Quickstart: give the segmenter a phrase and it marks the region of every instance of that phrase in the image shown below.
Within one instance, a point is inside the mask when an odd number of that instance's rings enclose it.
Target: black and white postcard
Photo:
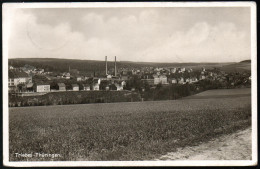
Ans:
[[[125,3],[94,2],[90,3],[3,3],[3,47],[3,115],[4,131],[3,160],[5,166],[207,166],[248,166],[257,165],[257,105],[256,4],[252,2],[132,2]]]

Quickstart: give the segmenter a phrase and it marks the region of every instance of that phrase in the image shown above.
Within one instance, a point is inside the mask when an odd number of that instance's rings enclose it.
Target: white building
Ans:
[[[164,75],[160,75],[162,76],[154,76],[154,84],[156,85],[160,83],[163,84],[168,84],[167,81],[167,77]]]
[[[179,84],[184,84],[185,82],[184,83],[184,78],[182,76],[178,81]]]
[[[112,75],[107,75],[107,79],[112,79]]]
[[[98,83],[100,86],[101,80],[107,80],[107,78],[102,78],[104,79],[98,78],[94,78],[93,81],[93,83]]]
[[[21,70],[12,69],[8,71],[8,91],[16,91],[18,85],[21,84],[25,84],[25,85],[32,82],[32,77],[28,75],[28,74]]]
[[[198,81],[199,80],[195,77],[191,78],[190,79],[190,83],[194,83]]]
[[[176,79],[172,79],[171,83],[174,84],[178,83],[177,82],[177,80]]]
[[[90,85],[88,84],[83,84],[83,90],[88,91],[90,90]]]
[[[32,81],[32,77],[25,73],[26,72],[20,71],[12,71],[10,70],[8,74],[9,75],[8,80],[8,85],[11,86],[16,86],[20,84],[24,84],[31,83]]]
[[[98,91],[100,86],[99,85],[98,83],[94,83],[93,86],[93,90]]]
[[[57,86],[58,84],[59,91],[66,91],[66,85],[63,83],[58,83]]]
[[[82,77],[77,77],[77,81],[82,81]]]
[[[177,69],[176,68],[172,68],[171,71],[171,73],[176,73]]]
[[[121,86],[124,86],[122,87],[126,86],[126,82],[124,81],[122,81],[121,84]]]
[[[201,75],[200,78],[200,80],[204,80],[206,77],[203,75]]]
[[[72,90],[75,91],[79,91],[79,85],[77,84],[72,84]]]
[[[66,79],[70,79],[70,73],[63,73],[63,77]]]
[[[115,84],[116,88],[117,86],[117,91],[122,91],[123,90],[123,86],[118,84]]]
[[[38,74],[43,74],[44,73],[44,69],[35,69],[35,70],[31,72]]]
[[[48,84],[36,84],[36,92],[50,92],[50,85]]]

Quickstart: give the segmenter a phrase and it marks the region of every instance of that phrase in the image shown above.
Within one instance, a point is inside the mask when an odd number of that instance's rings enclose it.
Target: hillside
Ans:
[[[60,72],[68,71],[69,67],[72,69],[77,69],[80,71],[91,73],[95,71],[95,72],[99,72],[101,73],[105,71],[105,61],[89,60],[64,59],[48,58],[22,58],[16,59],[18,58],[14,59],[9,59],[9,65],[11,65],[15,67],[21,67],[27,64],[38,68],[44,68],[46,72],[47,71],[51,71]],[[144,62],[140,62],[120,61],[122,62],[117,62],[117,67],[120,68],[129,68],[152,67],[189,67],[193,69],[200,69],[201,67],[205,67],[206,69],[210,69],[215,67],[220,68],[225,71],[226,70],[230,71],[243,69],[250,70],[250,63],[246,62],[236,63],[184,63],[162,63]],[[114,62],[110,61],[108,61],[108,68],[111,69],[114,67]]]
[[[243,61],[241,62],[232,64],[221,67],[221,71],[222,70],[226,72],[240,72],[249,71],[250,73],[251,69],[251,60],[250,62],[248,61]]]
[[[241,61],[240,63],[251,63],[251,60],[243,60],[245,61]]]

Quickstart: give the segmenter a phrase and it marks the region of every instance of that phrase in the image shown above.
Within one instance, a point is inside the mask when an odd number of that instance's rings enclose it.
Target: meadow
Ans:
[[[235,89],[217,89],[205,91],[194,95],[188,96],[181,99],[198,99],[215,98],[221,98],[242,97],[251,96],[251,88],[237,88]]]
[[[34,107],[23,107],[9,108],[9,153],[10,161],[48,161],[53,160],[62,161],[79,160],[77,161],[118,160],[152,160],[168,152],[174,152],[178,148],[188,146],[197,145],[224,134],[231,133],[238,130],[248,128],[251,124],[251,99],[250,94],[236,97],[229,97],[230,94],[217,99],[210,95],[205,99],[189,99],[161,101],[111,103],[48,106]],[[16,157],[14,153],[47,153],[60,154],[60,158],[32,158]]]
[[[232,95],[251,95],[251,88],[244,88],[242,89],[239,88],[235,89],[220,89],[210,90],[203,92],[199,93],[193,96],[208,96],[213,97],[217,95],[223,95],[228,97]]]

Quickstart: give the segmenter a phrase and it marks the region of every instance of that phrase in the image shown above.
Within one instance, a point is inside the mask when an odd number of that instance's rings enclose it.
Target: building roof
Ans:
[[[155,79],[141,79],[141,81],[143,81],[152,82],[153,84],[154,80]]]
[[[58,83],[57,85],[60,87],[65,87],[65,84],[63,83]]]
[[[93,79],[93,83],[98,83],[99,79],[95,79],[97,78]]]
[[[39,83],[35,83],[36,86],[45,85],[49,85],[49,86],[51,85],[46,83],[40,82]]]
[[[158,78],[159,76],[155,74],[154,73],[153,78]]]
[[[29,77],[28,74],[23,71],[17,70],[9,70],[8,75],[9,78],[16,78],[25,77]]]
[[[164,75],[161,75],[158,77],[163,78],[168,78]]]
[[[82,84],[84,88],[85,87],[90,87],[90,85],[88,84]]]
[[[32,88],[34,84],[33,83],[29,83],[25,86],[28,88]]]
[[[77,84],[72,84],[72,87],[79,87],[79,85]]]
[[[122,87],[122,85],[120,84],[115,83],[115,86],[118,87]]]

